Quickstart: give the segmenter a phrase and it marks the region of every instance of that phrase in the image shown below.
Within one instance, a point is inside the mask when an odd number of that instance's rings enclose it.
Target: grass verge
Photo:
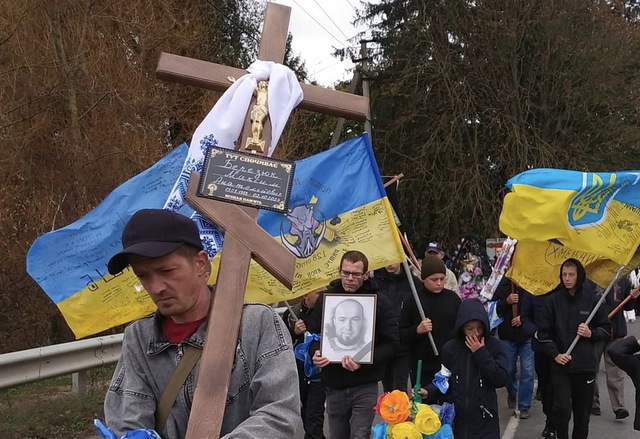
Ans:
[[[108,385],[115,366],[111,365],[88,371],[87,395],[77,396],[72,393],[71,377],[67,376],[50,379],[8,389],[0,390],[0,429],[3,439],[82,439],[95,437],[94,418],[104,419],[103,402]]]

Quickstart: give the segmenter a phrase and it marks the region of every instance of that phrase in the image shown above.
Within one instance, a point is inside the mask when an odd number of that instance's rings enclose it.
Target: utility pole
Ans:
[[[363,88],[363,95],[367,100],[366,116],[365,125],[365,131],[369,133],[369,136],[372,141],[371,111],[369,82],[368,61],[369,60],[367,52],[367,43],[372,40],[361,40],[361,49],[360,53],[361,57],[362,74]]]
[[[348,89],[348,93],[355,93],[359,80],[363,80],[363,95],[367,100],[365,127],[365,131],[369,133],[370,140],[372,137],[371,116],[369,99],[370,95],[369,88],[369,76],[368,67],[367,42],[372,42],[375,40],[361,40],[360,59],[353,59],[354,64],[359,62],[361,64],[354,69],[354,73]],[[340,139],[344,124],[345,118],[339,118],[336,123],[331,142],[330,147],[336,146]]]

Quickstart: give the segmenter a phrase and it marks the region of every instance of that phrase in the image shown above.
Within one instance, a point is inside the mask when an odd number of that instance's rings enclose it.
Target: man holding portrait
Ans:
[[[389,300],[382,294],[378,294],[369,278],[368,260],[362,252],[351,250],[342,255],[339,268],[340,279],[331,282],[325,294],[317,300],[307,329],[313,333],[322,333],[322,346],[317,342],[310,346],[314,364],[322,369],[321,378],[326,387],[327,413],[331,437],[358,439],[369,438],[374,416],[374,409],[378,395],[378,383],[384,375],[385,369],[399,347],[397,320]],[[324,319],[326,330],[322,332]],[[369,362],[365,362],[367,354],[370,358]],[[328,303],[327,313],[324,306]],[[360,352],[366,354],[362,358]]]

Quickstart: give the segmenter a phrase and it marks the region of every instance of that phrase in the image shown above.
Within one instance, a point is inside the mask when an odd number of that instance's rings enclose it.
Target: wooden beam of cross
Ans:
[[[242,208],[235,205],[196,197],[197,181],[192,175],[186,199],[193,208],[226,231],[216,290],[211,306],[207,333],[200,365],[200,372],[185,439],[218,438],[222,423],[242,314],[242,308],[251,257],[291,290],[296,258],[256,224],[257,210],[252,208]],[[225,90],[230,84],[228,76],[238,77],[244,75],[245,71],[224,66],[163,53],[156,72],[159,78],[221,91]],[[366,117],[367,99],[342,92],[301,84],[305,95],[300,108],[363,121]],[[258,57],[262,61],[283,62],[291,8],[268,2]],[[245,122],[237,149],[245,150],[244,140],[251,137],[251,105],[245,117]],[[268,151],[271,136],[270,121],[267,115],[261,137],[266,143],[263,154]]]

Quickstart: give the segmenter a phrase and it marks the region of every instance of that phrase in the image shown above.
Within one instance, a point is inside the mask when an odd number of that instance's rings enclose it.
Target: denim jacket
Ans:
[[[293,436],[300,418],[299,395],[296,365],[288,331],[279,316],[268,306],[260,304],[244,304],[240,334],[237,346],[221,432],[221,438],[255,438],[262,437],[285,438]],[[202,347],[206,330],[206,322],[202,324],[196,333],[179,345],[172,344],[163,337],[161,330],[162,316],[156,313],[151,316],[138,320],[127,327],[124,334],[122,353],[106,396],[104,406],[107,425],[119,435],[135,429],[154,428],[156,404],[172,373],[184,351],[195,346]],[[185,437],[199,368],[199,362],[188,377],[176,400],[167,420],[164,431],[159,432],[164,439],[181,439]]]

